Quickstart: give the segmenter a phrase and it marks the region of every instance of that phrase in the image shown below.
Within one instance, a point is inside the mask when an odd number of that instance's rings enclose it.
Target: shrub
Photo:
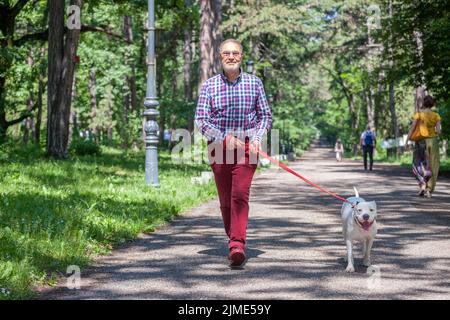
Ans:
[[[70,148],[71,152],[75,153],[75,154],[80,156],[89,155],[100,155],[101,151],[100,147],[95,141],[86,139],[84,140],[76,140],[72,141]]]

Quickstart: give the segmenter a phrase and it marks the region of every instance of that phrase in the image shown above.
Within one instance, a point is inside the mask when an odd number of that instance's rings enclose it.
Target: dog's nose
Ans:
[[[364,220],[369,220],[370,217],[369,214],[364,214],[363,217]]]

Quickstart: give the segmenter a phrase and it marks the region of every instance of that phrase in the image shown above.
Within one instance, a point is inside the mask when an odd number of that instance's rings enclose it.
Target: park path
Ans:
[[[255,177],[251,192],[250,215],[248,230],[248,261],[242,270],[233,270],[227,267],[227,248],[217,200],[211,201],[184,214],[165,227],[115,250],[111,255],[99,257],[92,266],[82,272],[81,290],[68,290],[63,282],[55,288],[41,290],[40,299],[450,299],[450,180],[439,179],[434,198],[427,199],[416,196],[416,184],[409,170],[390,165],[375,165],[374,171],[365,173],[360,162],[352,161],[335,162],[332,149],[315,146],[298,161],[290,163],[291,167],[311,180],[345,197],[353,196],[353,186],[357,187],[361,196],[369,200],[376,200],[379,208],[379,233],[372,252],[373,274],[368,274],[364,266],[358,265],[354,274],[346,274],[344,258],[346,250],[341,232],[339,201],[314,189],[283,170],[272,169],[264,171]],[[361,263],[359,245],[356,249],[355,264]]]

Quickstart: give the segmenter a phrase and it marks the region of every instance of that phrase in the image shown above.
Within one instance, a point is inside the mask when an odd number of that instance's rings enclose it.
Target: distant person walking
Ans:
[[[376,145],[376,137],[375,132],[371,131],[370,125],[367,125],[366,129],[361,135],[360,141],[360,145],[362,146],[363,151],[364,167],[366,171],[367,169],[367,156],[369,156],[369,161],[370,167],[369,167],[372,172],[373,168],[373,151]]]
[[[431,96],[427,95],[424,99],[422,108],[414,114],[414,120],[408,134],[408,140],[415,140],[415,145],[413,155],[413,173],[419,183],[419,195],[431,198],[433,192],[434,192],[439,170],[439,147],[438,136],[441,131],[441,119],[440,115],[430,109],[435,105],[435,101]]]
[[[344,149],[343,150],[343,145],[340,139],[338,138],[335,145],[334,150],[336,154],[336,158],[337,162],[341,162],[342,160]]]

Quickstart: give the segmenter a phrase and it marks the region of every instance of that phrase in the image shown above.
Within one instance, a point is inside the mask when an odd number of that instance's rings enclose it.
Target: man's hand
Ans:
[[[226,149],[229,150],[233,150],[239,148],[245,148],[245,143],[237,138],[231,135],[228,135],[226,139]]]
[[[261,148],[261,144],[259,140],[256,140],[252,141],[249,145],[250,152],[255,153],[257,154],[258,152]]]

